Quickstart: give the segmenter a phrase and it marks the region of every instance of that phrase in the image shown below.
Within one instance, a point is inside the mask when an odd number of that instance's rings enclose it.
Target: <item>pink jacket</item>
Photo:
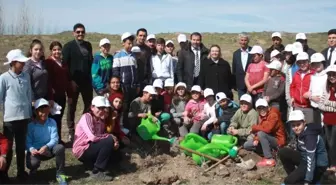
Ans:
[[[84,152],[89,146],[91,141],[92,142],[96,142],[109,136],[109,134],[105,133],[105,126],[104,122],[100,121],[95,121],[89,112],[82,115],[82,116],[77,124],[75,131],[75,134],[73,147],[72,151],[76,158],[80,158]]]
[[[187,104],[185,108],[184,116],[185,116],[189,117],[192,121],[193,123],[197,122],[201,122],[200,121],[205,118],[203,117],[205,116],[203,110],[204,110],[204,106],[206,102],[205,99],[201,99],[200,101],[196,102],[195,100],[191,99]]]

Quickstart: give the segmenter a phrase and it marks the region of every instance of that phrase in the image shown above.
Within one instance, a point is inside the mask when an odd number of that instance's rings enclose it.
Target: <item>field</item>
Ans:
[[[193,164],[192,160],[187,158],[179,153],[179,152],[174,146],[171,155],[155,155],[147,149],[132,146],[131,148],[124,151],[127,159],[122,161],[120,165],[116,166],[112,169],[112,173],[115,178],[114,181],[105,184],[238,184],[280,184],[284,175],[281,165],[277,165],[274,169],[260,169],[247,172],[237,168],[231,160],[207,174],[201,175],[203,169]],[[65,32],[52,35],[4,36],[0,36],[0,63],[4,62],[6,54],[10,49],[18,48],[27,51],[31,40],[37,38],[42,40],[46,49],[46,54],[49,54],[48,48],[51,41],[59,41],[63,44],[73,39],[71,32]],[[232,58],[232,54],[239,46],[237,42],[237,34],[221,33],[203,33],[203,42],[207,47],[213,44],[218,44],[222,47],[223,58],[231,62]],[[103,184],[100,182],[95,182],[87,178],[89,175],[83,166],[71,155],[71,149],[67,149],[66,154],[66,171],[67,175],[71,176],[70,184]],[[55,164],[54,160],[42,163],[37,178],[33,181],[40,184],[55,184]],[[105,37],[109,39],[112,43],[112,53],[121,48],[120,35],[108,35],[96,33],[88,33],[85,39],[93,43],[94,51],[98,51],[98,46],[99,40]],[[324,33],[307,34],[310,47],[320,52],[326,46],[327,34]],[[251,39],[249,45],[259,44],[265,49],[271,45],[270,37],[271,33],[267,32],[249,33]],[[291,33],[283,33],[283,44],[293,43],[296,34]],[[176,49],[178,49],[176,38],[179,33],[169,33],[167,34],[158,34],[157,37],[164,37],[166,40],[171,39],[176,43]],[[82,101],[78,102],[76,120],[78,120],[83,106]],[[16,175],[15,157],[10,172],[11,178]],[[63,129],[63,138],[67,138],[67,131],[64,118]],[[245,157],[250,158],[259,159],[258,156],[245,152]],[[0,64],[0,73],[8,70]]]

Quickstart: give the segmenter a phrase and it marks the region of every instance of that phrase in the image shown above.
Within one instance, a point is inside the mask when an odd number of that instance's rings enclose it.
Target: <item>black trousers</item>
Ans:
[[[336,126],[334,125],[324,125],[324,132],[325,136],[326,146],[328,153],[329,161],[329,165],[333,167],[334,166],[336,166],[336,158],[335,160],[336,154]]]
[[[58,133],[59,137],[59,141],[63,140],[62,139],[62,118],[64,114],[64,112],[66,105],[66,95],[64,94],[62,95],[55,95],[54,97],[54,101],[62,107],[61,112],[62,113],[58,115],[54,115],[50,116],[52,118],[56,121],[57,125]]]
[[[307,168],[307,164],[306,162],[302,160],[300,152],[289,148],[281,148],[278,153],[279,157],[288,176],[284,179],[284,183],[287,184],[303,184],[304,182],[306,172]],[[319,182],[323,174],[326,170],[326,167],[318,167],[316,166],[314,174],[313,184]]]
[[[67,119],[67,124],[69,132],[69,133],[72,137],[74,134],[75,126],[75,122],[74,122],[77,105],[79,94],[81,94],[84,105],[84,108],[82,112],[83,113],[88,110],[89,110],[93,96],[93,91],[92,87],[91,82],[88,82],[87,84],[79,86],[75,92],[73,92],[73,97],[72,104],[68,104]]]
[[[130,107],[131,102],[137,97],[136,87],[128,86],[123,86],[122,88],[124,96],[123,105],[123,123],[124,127],[128,129],[132,129],[132,126],[128,118],[128,115]]]
[[[24,173],[25,169],[25,153],[26,139],[27,127],[29,120],[27,119],[23,119],[25,120],[19,120],[7,122],[4,122],[4,133],[5,137],[9,140],[9,143],[7,157],[7,166],[6,171],[8,171],[10,167],[12,159],[13,153],[13,142],[15,138],[16,148],[16,152],[17,170],[17,174],[19,175]]]

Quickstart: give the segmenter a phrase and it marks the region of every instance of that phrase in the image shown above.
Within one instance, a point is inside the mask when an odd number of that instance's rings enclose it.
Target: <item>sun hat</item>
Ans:
[[[300,110],[294,110],[290,112],[287,122],[298,121],[305,121],[305,117],[302,111]]]
[[[216,101],[219,102],[224,99],[230,99],[228,98],[227,98],[226,94],[222,92],[220,92],[216,94]]]
[[[261,107],[259,106],[268,107],[269,106],[267,101],[265,99],[261,98],[257,100],[256,103],[256,108]]]
[[[204,96],[205,98],[212,95],[213,97],[214,93],[213,90],[209,88],[206,88],[204,91]]]
[[[160,79],[155,79],[153,83],[153,87],[156,88],[154,87],[158,88],[161,88],[162,90],[163,86],[163,81]]]
[[[106,38],[104,38],[100,40],[99,45],[100,47],[106,44],[110,44],[110,41]]]
[[[279,32],[274,32],[273,34],[272,32],[271,38],[277,37],[281,38],[281,33]]]
[[[249,53],[252,54],[263,54],[263,50],[261,46],[258,45],[254,45]]]
[[[14,61],[22,62],[26,62],[30,59],[28,58],[23,54],[22,50],[18,49],[14,49],[14,50],[9,51],[6,56],[6,57],[8,61],[3,64],[6,65],[7,65]]]
[[[252,103],[252,98],[249,94],[245,94],[241,96],[240,101],[245,101],[249,103]]]
[[[143,92],[146,92],[152,95],[156,95],[156,92],[153,86],[149,85],[145,86],[145,88],[143,90]]]

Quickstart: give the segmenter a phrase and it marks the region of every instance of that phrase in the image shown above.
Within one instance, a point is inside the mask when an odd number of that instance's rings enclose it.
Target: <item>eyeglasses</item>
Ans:
[[[81,34],[79,33],[85,34],[85,31],[76,31],[77,34]]]

